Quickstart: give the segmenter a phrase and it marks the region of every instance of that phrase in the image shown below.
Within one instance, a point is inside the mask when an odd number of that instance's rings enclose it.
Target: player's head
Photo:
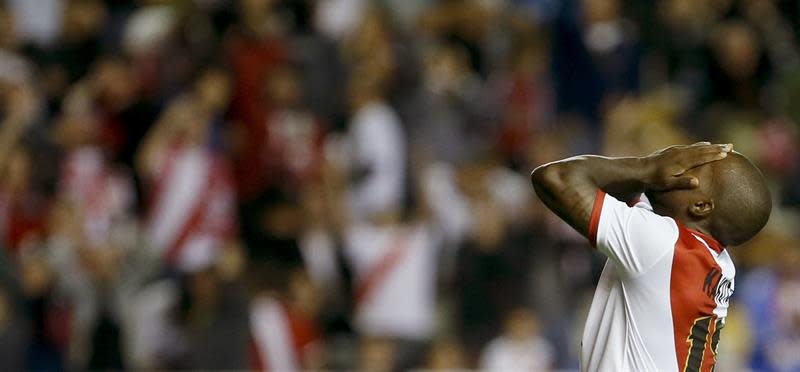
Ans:
[[[732,151],[725,159],[703,165],[686,172],[686,175],[696,176],[700,183],[697,188],[689,190],[677,190],[659,193],[647,193],[657,212],[661,209],[666,214],[679,219],[685,224],[704,226],[723,246],[743,244],[761,230],[768,220],[771,210],[771,197],[762,173],[744,155]]]

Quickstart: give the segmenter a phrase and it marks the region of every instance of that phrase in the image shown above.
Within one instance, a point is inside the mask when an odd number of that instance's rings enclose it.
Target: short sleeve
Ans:
[[[646,198],[642,198],[632,207],[599,190],[596,196],[589,227],[589,238],[591,243],[602,253],[614,261],[619,268],[632,275],[638,275],[644,273],[667,254],[673,250],[679,235],[678,227],[674,220],[668,217],[661,216],[653,212]]]

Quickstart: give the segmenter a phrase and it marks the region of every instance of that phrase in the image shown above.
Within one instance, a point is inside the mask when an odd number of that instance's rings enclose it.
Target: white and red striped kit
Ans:
[[[712,371],[716,362],[720,330],[724,327],[730,297],[734,289],[735,268],[728,252],[713,238],[686,227],[674,219],[655,214],[644,196],[632,207],[598,190],[590,223],[589,237],[593,245],[608,258],[596,290],[582,338],[581,371]]]
[[[79,210],[84,220],[83,226],[85,235],[89,243],[95,245],[105,243],[110,237],[113,224],[129,216],[132,212],[135,195],[131,176],[126,172],[107,163],[100,148],[87,146],[69,152],[64,160],[62,172],[59,182],[59,192]]]
[[[386,337],[413,340],[427,340],[431,335],[434,329],[436,294],[435,281],[437,273],[436,261],[439,245],[434,233],[423,224],[388,226],[381,227],[365,224],[360,224],[349,229],[345,239],[344,253],[354,269],[355,275],[354,289],[356,306],[354,322],[355,327],[361,334],[373,337]]]
[[[151,246],[163,257],[167,265],[183,271],[188,271],[212,261],[220,249],[236,230],[235,195],[229,168],[223,158],[207,149],[180,146],[166,151],[154,175],[148,229]]]

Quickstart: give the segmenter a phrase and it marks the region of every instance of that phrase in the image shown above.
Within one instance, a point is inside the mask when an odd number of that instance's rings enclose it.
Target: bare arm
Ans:
[[[190,96],[180,96],[173,100],[161,115],[154,125],[145,136],[135,158],[137,171],[141,174],[149,177],[153,175],[155,169],[154,165],[159,163],[159,157],[170,144],[172,142],[180,139],[186,131],[186,128],[192,125],[201,125],[192,117],[192,113],[196,108],[194,102]]]
[[[683,175],[687,170],[709,162],[723,159],[731,149],[731,145],[713,145],[706,143],[699,143],[688,146],[673,146],[644,157],[632,157],[612,158],[590,155],[573,157],[539,166],[531,174],[532,184],[537,194],[546,206],[583,235],[588,237],[589,223],[597,191],[602,190],[620,200],[629,201],[648,189],[658,190],[687,189],[697,187],[698,183],[696,178]]]
[[[10,87],[5,98],[6,115],[0,123],[0,169],[4,169],[20,138],[33,121],[36,109],[36,100],[31,87],[24,83],[23,85]]]

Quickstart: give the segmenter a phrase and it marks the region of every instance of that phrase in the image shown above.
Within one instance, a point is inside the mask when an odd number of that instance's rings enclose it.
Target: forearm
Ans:
[[[552,210],[582,234],[588,235],[589,223],[596,194],[598,189],[624,201],[632,200],[644,191],[647,179],[653,171],[646,158],[631,157],[613,158],[586,155],[575,157],[542,165],[534,170],[531,177],[534,188],[540,199]]]
[[[8,161],[24,131],[24,126],[19,123],[17,118],[7,118],[0,122],[0,170],[4,169]]]
[[[732,149],[731,144],[719,144],[713,145],[707,142],[699,142],[692,145],[679,145],[671,146],[644,157],[636,158],[608,158],[597,156],[580,156],[543,165],[534,170],[531,176],[533,185],[537,194],[548,207],[584,235],[589,236],[589,226],[598,188],[620,200],[628,201],[646,189],[661,191],[697,188],[700,180],[695,176],[685,173],[689,170],[704,164],[724,159]]]
[[[136,163],[137,171],[146,176],[151,176],[155,167],[154,166],[159,161],[159,156],[170,143],[175,136],[168,120],[161,118],[154,125],[145,136],[140,146],[136,155]]]

